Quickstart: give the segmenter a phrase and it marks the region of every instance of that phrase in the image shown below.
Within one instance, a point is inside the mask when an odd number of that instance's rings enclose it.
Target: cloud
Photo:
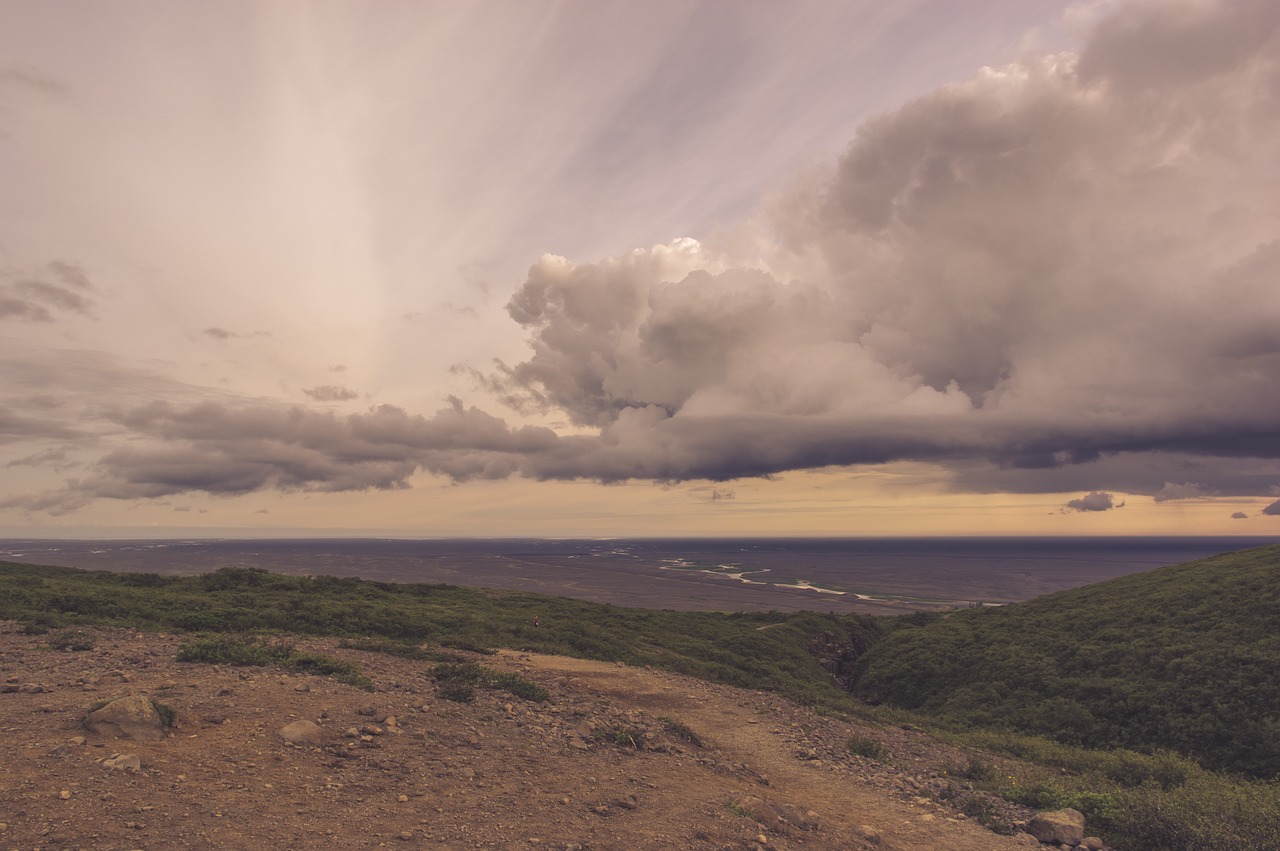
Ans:
[[[302,390],[304,394],[316,401],[325,402],[346,401],[358,398],[359,394],[352,390],[343,386],[333,385],[324,385]]]
[[[1262,509],[1261,514],[1271,516],[1280,516],[1280,499]]]
[[[1239,511],[1231,513],[1231,519],[1247,519],[1248,515],[1244,512]]]
[[[260,337],[271,337],[270,332],[261,330],[248,333],[244,333],[234,332],[221,327],[208,327],[202,330],[202,334],[215,340],[223,342],[238,339],[246,339]]]
[[[934,91],[865,123],[828,172],[777,197],[760,220],[735,234],[680,240],[585,264],[547,253],[536,261],[506,307],[531,348],[527,360],[501,364],[476,382],[519,413],[545,412],[570,424],[560,431],[510,423],[457,401],[429,418],[386,406],[351,416],[257,403],[145,404],[115,412],[108,420],[130,436],[66,491],[66,499],[155,497],[195,490],[212,493],[405,487],[416,470],[455,478],[726,480],[815,467],[919,460],[943,466],[958,489],[1090,493],[1067,504],[1078,512],[1117,508],[1110,490],[1174,499],[1266,492],[1280,480],[1280,290],[1280,172],[1273,167],[1280,129],[1280,6],[1261,0],[1227,2],[1127,2],[1097,22],[1078,52],[1034,56]],[[345,390],[328,385],[305,391],[319,402]],[[238,335],[211,327],[204,334],[224,341]]]
[[[90,295],[94,289],[83,270],[77,265],[55,260],[40,269],[23,272],[0,270],[0,320],[15,319],[39,322],[53,322],[62,315],[71,314],[92,316],[94,303]]]
[[[1070,500],[1065,506],[1066,510],[1081,512],[1094,512],[1105,511],[1123,507],[1125,502],[1117,503],[1111,493],[1093,491],[1081,498]]]
[[[1189,482],[1181,483],[1165,482],[1162,488],[1153,495],[1156,502],[1161,502],[1175,500],[1198,499],[1215,496],[1216,492],[1211,489],[1207,489],[1198,484]]]

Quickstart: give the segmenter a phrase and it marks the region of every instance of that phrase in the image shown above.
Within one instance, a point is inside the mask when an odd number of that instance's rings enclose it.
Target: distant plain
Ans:
[[[521,590],[632,607],[727,611],[806,610],[882,614],[1012,602],[1211,555],[1276,542],[1274,537],[1112,537],[1104,538],[792,538],[577,540],[519,539],[410,540],[406,539],[126,540],[0,540],[0,559],[99,570],[191,575],[229,566],[255,567],[286,574],[350,576],[379,581],[448,584]]]

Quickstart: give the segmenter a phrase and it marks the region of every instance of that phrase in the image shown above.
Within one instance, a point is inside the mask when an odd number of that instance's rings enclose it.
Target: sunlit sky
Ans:
[[[1270,0],[918,0],[914,2],[225,2],[0,0],[0,536],[396,535],[441,536],[1128,534],[1280,535],[1280,5]]]

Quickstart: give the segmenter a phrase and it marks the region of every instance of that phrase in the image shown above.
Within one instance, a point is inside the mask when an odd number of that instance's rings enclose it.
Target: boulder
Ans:
[[[163,736],[164,722],[154,703],[147,697],[140,695],[131,695],[111,700],[88,714],[83,725],[94,734],[109,738],[159,739]]]
[[[324,729],[310,720],[298,720],[284,726],[277,732],[286,742],[297,745],[306,745],[320,747],[324,745],[328,737]]]
[[[1027,824],[1027,832],[1042,843],[1075,846],[1080,845],[1084,837],[1085,817],[1079,811],[1069,808],[1055,811],[1037,812]]]

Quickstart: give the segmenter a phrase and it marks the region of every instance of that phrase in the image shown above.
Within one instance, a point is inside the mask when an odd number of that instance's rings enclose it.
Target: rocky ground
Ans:
[[[174,660],[181,637],[94,628],[92,650],[51,650],[48,636],[22,635],[15,624],[0,624],[0,849],[546,848],[553,849],[1007,849],[1039,846],[1030,836],[997,836],[953,807],[967,795],[963,783],[947,777],[967,764],[970,756],[917,733],[823,718],[769,694],[731,689],[650,669],[519,653],[473,657],[487,667],[518,672],[549,690],[547,702],[530,702],[496,690],[480,690],[470,705],[438,698],[429,663],[341,648],[335,640],[299,640],[299,646],[356,663],[375,683],[371,692],[322,677]],[[83,724],[91,708],[121,695],[144,695],[173,713],[173,725],[153,737],[114,738],[106,727],[94,733]],[[873,738],[888,752],[880,761],[852,755],[844,745],[854,733]],[[290,744],[280,731],[297,721],[292,730],[315,743]]]

